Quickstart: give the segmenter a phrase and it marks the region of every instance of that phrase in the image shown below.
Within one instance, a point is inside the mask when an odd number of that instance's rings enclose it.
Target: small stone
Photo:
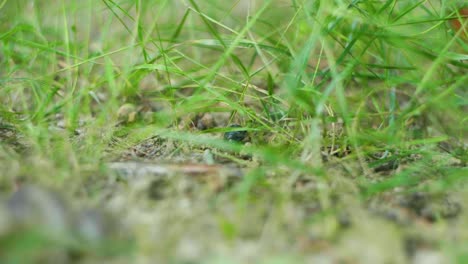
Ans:
[[[153,200],[160,200],[164,198],[166,194],[169,183],[166,179],[165,177],[159,177],[151,182],[149,187],[148,190],[148,197]]]
[[[380,164],[377,166],[373,168],[375,172],[383,172],[396,170],[399,166],[399,160],[397,159],[392,159],[387,162]]]
[[[421,249],[417,251],[416,251],[414,255],[411,259],[410,263],[415,264],[436,264],[447,263],[450,261],[449,260],[445,258],[443,254],[434,250],[425,249]]]
[[[208,149],[206,149],[203,154],[203,160],[206,164],[210,165],[214,165],[215,163],[214,157],[210,150]]]
[[[68,231],[68,219],[70,212],[66,203],[62,197],[57,193],[47,189],[32,185],[23,185],[14,193],[6,203],[7,209],[14,223],[18,227],[27,227],[40,226],[48,229],[62,234]]]
[[[230,141],[240,142],[244,141],[247,137],[247,131],[243,130],[237,130],[233,131],[229,131],[224,134],[224,139]],[[231,128],[241,128],[241,126],[236,124],[235,124],[228,126]]]
[[[214,115],[212,115],[208,113],[204,113],[206,114],[199,115],[195,118],[195,122],[197,129],[201,130],[205,130],[213,128],[216,126],[216,122],[213,116]]]
[[[88,243],[97,244],[102,242],[109,238],[113,230],[115,224],[114,224],[109,216],[102,212],[95,209],[85,209],[79,212],[78,212],[74,220],[75,229],[79,238]]]
[[[134,104],[126,103],[119,108],[117,112],[118,118],[118,120],[124,123],[131,123],[135,121],[137,116],[138,111],[137,110]]]

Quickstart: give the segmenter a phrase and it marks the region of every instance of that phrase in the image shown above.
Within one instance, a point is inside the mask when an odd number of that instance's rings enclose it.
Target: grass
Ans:
[[[423,192],[431,203],[437,203],[437,197],[453,196],[462,206],[468,198],[465,188],[468,162],[467,133],[467,21],[457,10],[463,1],[287,1],[279,0],[223,3],[216,1],[64,1],[20,1],[0,2],[0,166],[2,174],[0,185],[5,194],[11,193],[16,179],[25,177],[27,181],[67,190],[70,198],[96,204],[112,204],[105,194],[125,198],[120,211],[133,230],[136,245],[123,257],[179,263],[188,259],[196,263],[231,262],[299,263],[326,255],[340,261],[404,263],[416,253],[405,254],[409,241],[417,241],[451,262],[464,262],[467,257],[468,234],[462,228],[467,219],[464,211],[451,220],[436,210],[436,221],[426,225],[417,221],[423,217],[410,207],[410,226],[397,224],[381,216],[381,211],[400,197]],[[198,184],[189,200],[178,187],[185,177],[169,180],[170,195],[159,202],[150,201],[127,186],[114,190],[103,184],[111,175],[105,164],[145,140],[155,135],[176,146],[158,158],[170,161],[207,150],[244,169],[245,177],[222,191],[213,193],[206,183]],[[249,132],[250,144],[238,144],[221,140],[231,123],[238,123]],[[219,125],[203,131],[193,127],[197,115],[214,114]],[[32,250],[26,237],[14,250],[19,257],[23,241],[25,253]],[[460,19],[465,25],[458,31],[450,26],[451,19]],[[375,232],[382,233],[381,239],[375,239]],[[163,216],[148,218],[151,212]],[[124,104],[131,108],[122,112]]]

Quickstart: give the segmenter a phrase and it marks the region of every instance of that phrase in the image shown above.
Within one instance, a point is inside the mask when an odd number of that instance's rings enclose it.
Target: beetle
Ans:
[[[245,140],[247,136],[247,131],[243,130],[239,130],[237,129],[233,131],[229,131],[224,134],[224,139],[230,141],[241,142]],[[231,128],[241,128],[241,126],[237,124],[234,124],[229,126]]]

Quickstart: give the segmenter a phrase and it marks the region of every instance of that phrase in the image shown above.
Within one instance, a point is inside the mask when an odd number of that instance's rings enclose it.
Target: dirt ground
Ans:
[[[4,244],[24,243],[31,230],[53,230],[54,240],[48,232],[41,244],[51,245],[32,249],[32,261],[53,259],[55,263],[95,263],[101,261],[108,263],[124,263],[133,257],[137,263],[369,263],[454,263],[449,257],[450,247],[464,246],[456,241],[468,241],[464,227],[468,219],[464,207],[467,197],[465,186],[457,186],[447,191],[436,179],[445,172],[432,169],[426,161],[422,162],[419,170],[408,176],[422,181],[415,188],[395,187],[377,194],[361,195],[360,177],[356,173],[359,167],[355,160],[346,159],[352,148],[339,151],[330,146],[322,148],[323,170],[331,177],[325,178],[317,177],[313,171],[295,171],[285,167],[274,166],[262,157],[249,154],[240,155],[163,136],[153,136],[127,148],[113,149],[102,163],[103,169],[92,173],[83,190],[86,194],[81,197],[24,179],[13,178],[13,190],[4,189],[2,197],[0,232]],[[419,161],[419,157],[377,162],[370,157],[366,161],[371,174],[367,177],[385,186],[392,175],[406,166]],[[0,136],[10,152],[26,153],[28,147],[21,144],[21,136],[12,128],[4,126]],[[440,157],[434,157],[434,162],[446,162],[447,169],[464,165],[441,150]],[[216,123],[200,124],[202,117],[196,117],[190,126],[194,129],[208,129]],[[240,148],[248,148],[255,133],[246,133]],[[4,259],[11,260],[16,257],[12,252],[0,252]],[[209,137],[221,140],[224,133],[212,133]],[[430,173],[434,174],[433,178],[426,176]]]

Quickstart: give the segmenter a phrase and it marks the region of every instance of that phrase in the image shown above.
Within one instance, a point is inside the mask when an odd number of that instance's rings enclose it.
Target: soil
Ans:
[[[104,161],[108,170],[103,181],[93,183],[93,189],[100,190],[100,206],[91,208],[57,198],[64,194],[33,183],[23,183],[2,202],[1,216],[14,222],[23,211],[34,212],[27,208],[34,207],[36,214],[27,218],[40,220],[46,226],[59,221],[62,228],[74,236],[98,244],[110,240],[143,243],[142,257],[163,262],[169,260],[198,262],[221,255],[227,255],[238,261],[257,260],[267,252],[287,249],[293,254],[302,256],[309,261],[360,263],[429,263],[426,261],[446,261],[437,246],[441,238],[449,242],[467,216],[458,192],[434,191],[417,191],[413,188],[396,187],[361,200],[354,167],[358,164],[346,162],[346,157],[354,150],[346,146],[339,152],[329,150],[337,147],[325,147],[322,152],[324,169],[333,177],[329,181],[307,173],[291,176],[289,171],[271,167],[264,162],[207,147],[193,146],[187,143],[155,136],[141,142]],[[388,178],[413,160],[403,157],[382,160],[381,153],[369,158],[367,162],[377,183]],[[67,249],[63,258],[72,261],[96,257],[84,249]],[[2,140],[15,149],[20,145],[13,130],[2,128],[1,133]],[[11,224],[0,225],[1,235],[14,234],[19,227]],[[374,251],[367,257],[357,253],[363,250]],[[193,129],[206,130],[208,126],[196,125]],[[30,198],[35,192],[42,199]],[[436,228],[442,223],[448,223],[445,228]],[[209,121],[213,124],[227,121]],[[151,248],[150,252],[145,252],[145,247]],[[120,230],[129,230],[124,235]],[[387,243],[396,243],[389,248]]]

